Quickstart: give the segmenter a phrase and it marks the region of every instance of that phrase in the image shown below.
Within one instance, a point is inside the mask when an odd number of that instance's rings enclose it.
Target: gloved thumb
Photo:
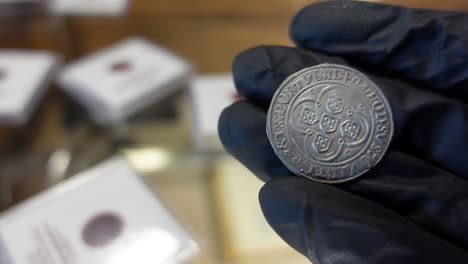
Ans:
[[[263,212],[268,222],[273,228],[287,243],[306,256],[315,264],[339,264],[343,263],[352,264],[378,264],[391,263],[408,264],[423,263],[427,264],[452,263],[468,263],[468,254],[461,249],[427,232],[412,222],[373,202],[347,192],[337,187],[314,182],[303,178],[290,176],[282,178],[277,178],[267,183],[262,189],[259,197]]]

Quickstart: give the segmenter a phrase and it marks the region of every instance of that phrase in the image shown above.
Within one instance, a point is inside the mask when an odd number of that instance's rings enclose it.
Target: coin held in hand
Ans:
[[[365,173],[379,162],[388,148],[393,135],[394,127],[392,114],[390,106],[384,95],[374,82],[358,71],[352,68],[340,65],[328,64],[322,64],[317,66],[306,68],[292,75],[283,82],[274,94],[267,116],[267,134],[270,142],[276,154],[289,169],[297,175],[306,177],[316,181],[328,183],[337,183],[351,180]]]

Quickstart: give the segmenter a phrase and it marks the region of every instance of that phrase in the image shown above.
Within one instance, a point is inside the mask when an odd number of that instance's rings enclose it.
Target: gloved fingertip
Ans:
[[[239,94],[247,98],[248,100],[261,106],[267,108],[277,87],[287,76],[285,73],[275,68],[278,65],[275,65],[276,58],[282,56],[285,49],[290,49],[290,48],[275,46],[259,46],[244,51],[235,57],[232,66],[234,81]]]
[[[234,80],[241,80],[245,75],[249,75],[252,73],[264,70],[264,65],[261,63],[265,61],[264,55],[261,55],[265,53],[266,46],[257,46],[243,51],[236,56],[233,61],[232,65]]]
[[[341,58],[329,56],[319,53],[297,48],[281,46],[260,46],[255,48],[249,49],[239,54],[235,59],[233,63],[233,71],[234,81],[239,94],[245,97],[249,101],[267,110],[272,98],[276,90],[287,77],[296,72],[304,68],[324,63],[346,64]]]
[[[292,39],[300,46],[326,52],[338,54],[345,54],[350,53],[357,54],[363,50],[368,53],[378,52],[382,53],[393,46],[398,39],[400,32],[385,30],[391,25],[393,29],[397,25],[391,21],[401,21],[396,19],[405,8],[396,6],[387,5],[357,1],[327,1],[310,5],[301,10],[294,18],[290,27],[290,34]],[[386,42],[375,43],[372,47],[372,36],[380,32],[385,32],[382,37],[387,38]]]
[[[226,146],[230,141],[230,133],[228,133],[232,130],[230,128],[230,124],[229,120],[231,120],[230,116],[231,114],[231,109],[230,107],[226,107],[222,112],[218,121],[218,134],[223,145]]]
[[[278,178],[267,183],[263,186],[259,193],[259,200],[264,214],[268,221],[272,225],[280,225],[283,223],[294,222],[294,220],[303,209],[304,204],[303,195],[304,197],[306,190],[302,187],[306,185],[303,179],[293,176],[285,177]]]
[[[337,1],[329,1],[325,2],[315,3],[305,7],[298,12],[293,19],[290,26],[290,33],[292,40],[301,46],[311,47],[312,46],[317,47],[322,46],[322,42],[327,40],[330,36],[334,36],[340,28],[338,25],[342,20],[342,14],[338,18],[336,15],[342,10],[341,8],[343,1],[335,2]]]
[[[308,225],[307,220],[307,216],[313,206],[308,201],[308,197],[310,189],[308,190],[309,185],[308,180],[292,176],[279,178],[273,180],[264,185],[259,194],[259,199],[263,213],[267,221],[281,238],[291,246],[312,260],[315,260],[315,256],[311,252],[312,248],[309,248],[310,235],[312,230],[307,230],[314,227]]]
[[[221,114],[218,125],[218,130],[221,141],[227,151],[253,172],[256,176],[265,181],[269,180],[273,177],[291,173],[283,164],[275,154],[270,144],[266,134],[266,114],[264,110],[246,101],[238,101],[225,109]]]

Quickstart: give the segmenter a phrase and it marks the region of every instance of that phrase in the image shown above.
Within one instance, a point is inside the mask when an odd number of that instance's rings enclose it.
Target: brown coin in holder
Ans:
[[[113,63],[111,66],[111,71],[115,73],[123,73],[128,72],[130,71],[132,67],[130,63],[127,61],[120,61]]]
[[[0,81],[3,81],[5,78],[6,80],[7,74],[6,70],[5,70],[1,68],[0,69]]]
[[[85,243],[89,246],[99,248],[104,247],[108,245],[119,237],[122,232],[124,227],[124,223],[121,217],[114,213],[109,212],[105,212],[95,216],[91,220],[87,222],[82,231],[82,238]]]

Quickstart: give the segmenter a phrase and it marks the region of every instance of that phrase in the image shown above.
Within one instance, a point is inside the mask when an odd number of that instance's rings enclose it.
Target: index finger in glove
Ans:
[[[410,83],[398,79],[398,76],[377,75],[365,72],[382,90],[389,101],[392,108],[395,124],[395,131],[393,147],[397,149],[419,157],[464,177],[468,177],[468,167],[466,163],[468,155],[468,107],[464,104],[449,98],[417,88]],[[339,58],[314,52],[285,47],[263,46],[245,51],[236,58],[234,64],[234,78],[237,88],[248,100],[266,111],[274,93],[282,81],[299,69],[316,65],[318,63],[335,63],[347,65],[345,61]]]
[[[397,72],[413,80],[421,81],[429,85],[424,87],[466,100],[468,99],[468,28],[464,25],[468,24],[468,17],[467,13],[416,9],[356,1],[328,1],[308,6],[300,11],[292,22],[290,30],[292,38],[299,46],[310,49],[343,57],[355,63],[378,66],[379,68]]]

